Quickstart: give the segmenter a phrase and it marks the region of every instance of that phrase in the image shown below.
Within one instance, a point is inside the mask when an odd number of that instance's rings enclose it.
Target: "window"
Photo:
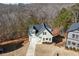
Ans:
[[[72,34],[72,38],[75,38],[75,34]]]
[[[72,42],[72,45],[76,45],[76,43],[74,42]]]
[[[76,39],[78,39],[79,35],[76,35]]]
[[[77,47],[79,47],[79,44],[77,44]]]
[[[51,38],[49,38],[49,41],[51,41]]]
[[[46,38],[43,38],[43,42],[45,39]]]
[[[77,44],[77,47],[79,47],[79,44]]]
[[[43,32],[43,35],[46,35],[46,32]]]
[[[74,38],[79,39],[79,35],[75,34],[72,34],[72,38]]]
[[[71,43],[71,41],[68,41],[68,45],[72,44]]]
[[[45,39],[48,40],[48,38]]]

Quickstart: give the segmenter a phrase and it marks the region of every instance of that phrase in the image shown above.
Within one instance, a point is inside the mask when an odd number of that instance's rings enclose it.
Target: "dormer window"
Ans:
[[[46,35],[46,32],[43,32],[43,35]]]

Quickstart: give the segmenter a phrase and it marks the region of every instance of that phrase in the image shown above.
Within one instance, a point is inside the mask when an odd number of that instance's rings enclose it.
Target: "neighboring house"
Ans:
[[[67,31],[67,36],[66,47],[71,48],[79,49],[79,23],[74,23],[74,25],[73,23]]]
[[[52,31],[50,27],[46,24],[42,24],[44,23],[40,24],[34,25],[29,28],[29,41],[33,40],[33,41],[37,43],[37,42],[41,44],[42,43],[52,43],[52,40],[53,36],[51,31]]]

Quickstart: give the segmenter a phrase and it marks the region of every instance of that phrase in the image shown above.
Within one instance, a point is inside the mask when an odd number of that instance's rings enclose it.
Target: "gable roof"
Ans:
[[[33,28],[38,32],[40,32],[41,28],[43,30],[44,29],[44,25],[42,24],[36,24],[38,25],[34,25]]]
[[[79,23],[73,23],[67,31],[68,32],[75,31],[73,30],[78,30],[79,28]]]
[[[45,23],[41,23],[43,24],[38,24],[33,26],[33,27],[36,31],[36,34],[37,36],[42,33],[45,29],[51,33],[52,35],[51,30],[51,28]]]

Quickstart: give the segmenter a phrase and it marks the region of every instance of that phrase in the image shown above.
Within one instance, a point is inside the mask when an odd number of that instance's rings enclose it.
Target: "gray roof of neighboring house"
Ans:
[[[67,31],[68,32],[75,31],[73,30],[78,30],[79,28],[79,23],[73,23]]]

